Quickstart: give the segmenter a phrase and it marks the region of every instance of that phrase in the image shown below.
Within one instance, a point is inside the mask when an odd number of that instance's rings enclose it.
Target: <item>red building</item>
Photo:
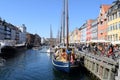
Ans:
[[[90,41],[92,37],[91,36],[91,26],[93,25],[91,25],[93,21],[92,19],[91,19],[87,21],[87,28],[86,32],[87,36],[86,34],[86,40],[89,41]]]
[[[107,40],[107,26],[108,28],[107,23],[107,15],[106,15],[108,10],[110,7],[110,5],[101,5],[100,8],[100,12],[98,18],[98,40]]]

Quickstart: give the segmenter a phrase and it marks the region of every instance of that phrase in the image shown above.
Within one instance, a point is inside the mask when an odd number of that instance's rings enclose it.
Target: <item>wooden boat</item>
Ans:
[[[53,54],[52,61],[52,63],[55,69],[56,68],[58,70],[69,73],[75,70],[76,69],[78,69],[79,65],[77,60],[78,59],[74,57],[76,56],[74,49],[75,50],[72,46],[71,48],[68,44],[69,44],[68,38],[69,32],[68,28],[69,30],[68,25],[68,0],[64,0],[64,5],[66,2],[66,12],[67,10],[66,15],[67,15],[66,18],[67,18],[66,21],[66,31],[67,29],[66,33],[67,31],[66,36],[66,45],[64,42],[62,46],[61,44],[58,49],[57,49],[55,54]]]
[[[73,69],[74,69],[79,66],[77,65],[72,65],[74,64],[67,62],[69,61],[66,62],[58,61],[54,59],[53,58],[52,64],[53,62],[54,67],[58,70],[65,72],[70,73],[70,71],[73,71]]]
[[[79,65],[79,62],[77,61],[77,57],[73,60],[72,60],[70,56],[73,54],[71,54],[73,51],[69,51],[70,53],[70,55],[69,53],[67,58],[70,58],[65,60],[60,56],[62,52],[61,51],[66,48],[61,47],[63,48],[58,48],[60,49],[59,56],[56,54],[55,53],[52,57],[52,63],[55,69],[65,72],[69,73],[74,71],[74,70],[78,69]],[[70,50],[75,50],[73,48]],[[76,56],[78,55],[74,54]]]

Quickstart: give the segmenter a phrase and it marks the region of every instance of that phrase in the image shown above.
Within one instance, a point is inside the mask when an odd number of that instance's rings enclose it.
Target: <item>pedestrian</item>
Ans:
[[[107,57],[113,57],[113,46],[114,45],[110,44],[108,50],[108,52]]]

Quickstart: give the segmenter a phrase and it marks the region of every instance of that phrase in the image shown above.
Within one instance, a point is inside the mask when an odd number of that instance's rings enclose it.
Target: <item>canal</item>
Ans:
[[[17,53],[17,55],[11,58],[7,59],[6,60],[5,64],[4,65],[0,67],[0,80],[91,80],[83,69],[79,70],[78,71],[78,72],[73,74],[69,74],[61,72],[58,71],[53,68],[51,61],[51,56],[48,56],[47,53],[43,53],[38,50],[34,50],[30,49],[32,50],[27,50]]]

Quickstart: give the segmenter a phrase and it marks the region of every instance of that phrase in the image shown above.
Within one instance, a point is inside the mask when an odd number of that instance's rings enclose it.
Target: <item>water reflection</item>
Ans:
[[[78,72],[68,74],[68,73],[61,72],[56,70],[57,69],[53,69],[54,79],[52,80],[89,80],[91,79],[84,74],[86,73],[84,73],[79,70],[78,71]]]

